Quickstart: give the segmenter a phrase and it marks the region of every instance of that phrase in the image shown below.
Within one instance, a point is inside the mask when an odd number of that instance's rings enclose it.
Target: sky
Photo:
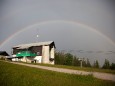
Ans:
[[[113,0],[0,0],[0,50],[4,50],[8,52],[9,53],[11,52],[11,48],[16,45],[21,44],[36,42],[47,41],[54,41],[56,46],[56,50],[59,51],[68,52],[78,56],[78,57],[83,58],[89,58],[92,62],[95,60],[99,60],[100,64],[104,62],[104,59],[108,59],[111,62],[115,62],[115,10],[115,1]],[[36,35],[40,35],[37,39]]]

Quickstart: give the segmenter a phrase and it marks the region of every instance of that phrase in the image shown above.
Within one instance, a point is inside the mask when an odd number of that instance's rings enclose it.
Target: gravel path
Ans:
[[[54,71],[66,73],[73,74],[86,75],[91,75],[91,74],[95,77],[100,79],[107,80],[115,81],[115,75],[113,74],[105,73],[93,72],[89,72],[77,70],[68,69],[62,68],[49,67],[45,66],[41,66],[37,65],[27,64],[15,62],[10,62],[10,63],[22,65],[32,67],[43,69]]]

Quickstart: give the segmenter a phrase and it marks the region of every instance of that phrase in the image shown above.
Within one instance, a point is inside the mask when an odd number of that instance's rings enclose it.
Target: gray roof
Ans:
[[[34,46],[38,46],[49,45],[55,42],[53,41],[49,41],[47,42],[41,42],[35,43],[23,44],[18,45],[13,47],[14,48],[20,49],[24,49]],[[54,46],[55,48],[55,43]]]
[[[6,56],[10,56],[9,55],[6,51],[0,51],[0,55]]]

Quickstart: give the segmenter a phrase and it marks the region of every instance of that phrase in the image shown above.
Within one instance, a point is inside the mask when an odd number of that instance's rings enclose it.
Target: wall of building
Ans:
[[[17,61],[28,62],[26,63],[30,63],[35,59],[33,57],[24,57],[20,59]]]
[[[51,59],[50,64],[54,64],[54,60],[55,52],[54,54],[55,49],[53,45],[50,50],[50,57]]]
[[[47,63],[48,65],[49,61],[49,46],[43,46],[42,50],[42,54],[43,58],[42,59],[42,63]]]
[[[42,56],[37,56],[33,59],[36,60],[36,63],[41,63],[42,61]]]

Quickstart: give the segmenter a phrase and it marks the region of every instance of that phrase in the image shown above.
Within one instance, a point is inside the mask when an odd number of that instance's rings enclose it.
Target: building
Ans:
[[[5,56],[9,56],[9,54],[5,51],[0,51],[0,55]]]
[[[9,58],[9,54],[5,51],[0,51],[0,59],[5,60]]]
[[[49,41],[47,42],[40,42],[36,43],[24,44],[18,45],[13,47],[12,50],[12,57],[13,57],[12,61],[20,61],[27,62],[32,63],[30,62],[39,63],[54,64],[54,57],[55,47],[56,49],[54,41]]]

